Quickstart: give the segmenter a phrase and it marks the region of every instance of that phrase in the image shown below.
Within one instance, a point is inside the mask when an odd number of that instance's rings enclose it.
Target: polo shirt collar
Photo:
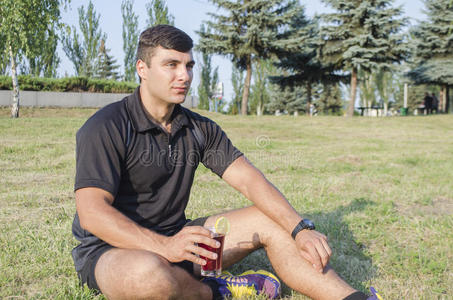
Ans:
[[[143,132],[155,128],[160,128],[160,126],[149,119],[146,114],[145,109],[142,103],[140,93],[140,86],[135,89],[134,93],[127,98],[126,102],[126,106],[131,123],[135,130],[139,132]],[[173,111],[171,119],[172,127],[172,132],[175,132],[184,126],[188,126],[189,121],[180,104],[176,104]]]

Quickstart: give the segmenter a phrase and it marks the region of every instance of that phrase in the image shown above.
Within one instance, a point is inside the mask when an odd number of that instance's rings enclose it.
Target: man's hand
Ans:
[[[173,236],[167,237],[164,242],[165,252],[164,258],[171,262],[180,262],[184,260],[190,261],[196,264],[205,265],[206,261],[196,255],[203,256],[212,259],[217,259],[217,254],[197,246],[197,244],[204,244],[216,248],[220,248],[220,243],[212,238],[212,233],[207,229],[200,226],[187,226]]]
[[[296,236],[296,242],[301,252],[302,257],[303,257],[312,264],[315,269],[321,273],[322,273],[329,260],[332,253],[327,241],[327,237],[323,234],[314,230],[308,230],[306,229],[299,232]]]

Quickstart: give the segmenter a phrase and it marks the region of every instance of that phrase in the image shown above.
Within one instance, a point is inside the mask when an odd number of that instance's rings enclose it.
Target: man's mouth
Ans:
[[[186,93],[188,89],[187,87],[173,87],[174,90],[179,93]]]

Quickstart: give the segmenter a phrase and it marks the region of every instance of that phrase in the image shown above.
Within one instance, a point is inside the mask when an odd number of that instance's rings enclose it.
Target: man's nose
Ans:
[[[178,76],[178,80],[186,82],[190,82],[193,74],[191,69],[190,69],[185,66],[181,66],[179,69]]]

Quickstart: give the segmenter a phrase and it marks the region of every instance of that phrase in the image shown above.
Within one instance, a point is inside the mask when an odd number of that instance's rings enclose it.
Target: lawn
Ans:
[[[255,117],[228,116],[203,112],[221,125],[232,140],[247,156],[286,196],[300,213],[314,220],[319,230],[327,235],[334,252],[330,263],[354,287],[364,291],[371,285],[376,287],[386,299],[453,299],[453,115],[413,117],[378,118],[308,117],[273,116]],[[95,110],[89,109],[22,109],[20,119],[9,119],[9,109],[3,108],[0,113],[0,299],[103,299],[88,290],[79,287],[70,253],[76,243],[71,234],[71,224],[75,209],[73,194],[75,132]],[[205,168],[199,166],[187,213],[189,218],[210,214],[244,206],[250,203]],[[263,252],[257,252],[233,269],[234,273],[253,267],[270,268]],[[284,299],[307,299],[284,287]]]

